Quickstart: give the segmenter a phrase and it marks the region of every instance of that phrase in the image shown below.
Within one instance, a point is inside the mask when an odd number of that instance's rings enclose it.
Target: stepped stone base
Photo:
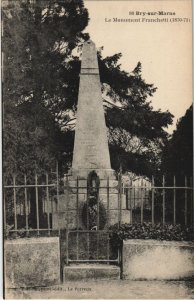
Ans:
[[[63,273],[64,281],[73,280],[79,280],[92,279],[96,280],[96,279],[100,280],[115,279],[120,279],[120,269],[118,266],[101,264],[76,264],[78,265],[65,266],[63,270]]]

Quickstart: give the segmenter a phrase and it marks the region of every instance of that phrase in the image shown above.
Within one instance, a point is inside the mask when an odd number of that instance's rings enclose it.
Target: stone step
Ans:
[[[79,280],[92,279],[96,280],[96,279],[100,280],[111,279],[120,279],[120,267],[114,265],[98,264],[88,264],[84,263],[86,264],[72,264],[69,266],[64,266],[63,273],[63,275],[64,281]]]

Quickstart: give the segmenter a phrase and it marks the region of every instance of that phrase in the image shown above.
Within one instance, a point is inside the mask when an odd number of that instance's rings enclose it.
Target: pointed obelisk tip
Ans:
[[[88,40],[83,43],[86,44],[91,44],[95,45],[95,43],[90,39],[88,39]]]
[[[83,43],[82,54],[82,61],[81,68],[84,69],[98,69],[97,54],[95,43],[91,40],[89,39]]]

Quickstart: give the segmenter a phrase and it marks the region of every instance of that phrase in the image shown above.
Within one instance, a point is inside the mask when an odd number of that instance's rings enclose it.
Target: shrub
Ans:
[[[165,224],[167,225],[157,224],[153,225],[150,223],[139,223],[135,224],[123,224],[118,227],[118,223],[110,227],[111,232],[110,237],[111,245],[115,250],[122,246],[123,240],[132,239],[152,239],[156,240],[177,241],[190,241],[194,240],[193,233],[193,227],[188,227],[182,226],[179,224],[175,225]]]

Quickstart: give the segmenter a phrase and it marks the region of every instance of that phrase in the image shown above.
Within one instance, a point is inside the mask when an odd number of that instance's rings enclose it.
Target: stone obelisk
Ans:
[[[78,100],[77,119],[75,134],[72,169],[72,175],[79,176],[86,176],[92,170],[98,171],[99,175],[109,175],[114,172],[111,169],[110,158],[108,145],[107,132],[105,121],[102,97],[101,87],[97,57],[96,45],[90,40],[83,44],[81,68]]]
[[[78,99],[77,120],[75,132],[75,137],[72,167],[67,177],[65,193],[58,198],[58,211],[53,214],[53,228],[57,229],[62,228],[76,228],[77,224],[84,229],[83,219],[81,218],[83,205],[88,201],[88,195],[89,189],[88,185],[90,176],[95,173],[100,180],[99,200],[106,208],[108,199],[110,208],[109,215],[109,225],[118,222],[119,215],[118,204],[118,182],[113,170],[111,168],[107,134],[103,105],[96,48],[92,41],[86,41],[83,46],[80,78]],[[128,212],[122,204],[122,221],[126,223],[129,219],[129,210]],[[78,190],[78,184],[80,188]]]

